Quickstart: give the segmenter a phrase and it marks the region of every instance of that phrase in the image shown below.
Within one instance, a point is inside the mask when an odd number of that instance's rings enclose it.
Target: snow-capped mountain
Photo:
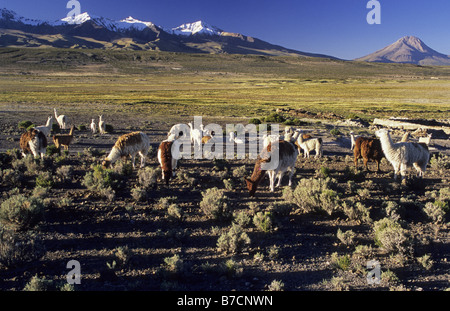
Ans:
[[[172,33],[176,35],[190,36],[193,35],[215,35],[219,36],[224,32],[220,29],[214,26],[212,26],[202,21],[195,21],[197,22],[183,24],[175,28],[172,28]]]
[[[132,29],[137,30],[142,30],[148,27],[154,27],[155,25],[151,22],[147,22],[138,20],[130,16],[126,18],[119,21],[115,21],[111,19],[93,15],[91,15],[86,12],[81,14],[64,18],[52,24],[57,25],[80,25],[90,21],[111,31],[120,31]]]
[[[42,46],[49,47],[68,48],[141,49],[148,50],[152,49],[166,51],[192,53],[214,53],[243,54],[276,55],[297,55],[301,56],[335,58],[325,55],[307,53],[289,49],[238,33],[227,32],[201,21],[186,23],[177,27],[168,29],[156,25],[149,21],[141,21],[130,16],[117,21],[85,12],[76,16],[66,17],[56,21],[44,21],[28,19],[6,9],[0,9],[0,47],[10,46],[19,47],[35,47]]]
[[[416,37],[412,36],[406,36],[401,38],[392,44],[380,50],[356,60],[361,61],[392,63],[408,63],[420,65],[450,65],[450,57],[444,54],[438,52],[426,45],[423,41]]]

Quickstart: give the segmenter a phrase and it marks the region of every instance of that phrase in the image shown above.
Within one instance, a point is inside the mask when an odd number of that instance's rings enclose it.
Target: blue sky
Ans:
[[[130,16],[168,28],[172,28],[184,23],[202,20],[229,32],[238,32],[289,48],[307,52],[327,54],[346,59],[357,58],[378,50],[406,35],[413,35],[420,38],[431,47],[439,52],[450,55],[450,0],[378,0],[381,4],[381,25],[369,25],[366,21],[366,16],[369,11],[366,7],[367,0],[226,0],[80,0],[81,11],[114,19],[120,19]],[[67,0],[0,0],[0,8],[5,7],[27,17],[51,20],[55,20],[65,17],[70,10],[66,9]]]

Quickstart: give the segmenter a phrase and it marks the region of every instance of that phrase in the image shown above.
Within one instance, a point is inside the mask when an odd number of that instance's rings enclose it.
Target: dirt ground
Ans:
[[[450,171],[429,168],[423,181],[413,180],[405,185],[393,180],[392,166],[384,159],[381,173],[360,171],[350,177],[345,174],[354,167],[348,134],[351,128],[338,128],[344,135],[332,136],[329,130],[335,126],[310,124],[303,129],[324,140],[324,156],[319,159],[306,159],[299,157],[294,178],[294,187],[301,179],[316,177],[322,166],[328,168],[330,177],[336,178],[342,197],[352,197],[370,208],[371,220],[376,221],[386,216],[384,202],[393,201],[402,206],[401,223],[413,239],[413,253],[408,255],[396,256],[385,252],[375,244],[372,224],[348,219],[344,214],[304,213],[296,207],[287,215],[275,215],[271,232],[263,232],[251,224],[244,229],[251,241],[242,251],[235,254],[221,253],[216,246],[219,236],[230,229],[231,221],[215,221],[206,217],[199,206],[204,190],[214,187],[224,189],[224,178],[234,180],[234,189],[225,191],[232,211],[244,211],[252,216],[259,211],[267,211],[274,202],[282,201],[282,188],[270,193],[266,176],[255,197],[249,197],[242,178],[233,176],[232,171],[245,165],[247,176],[253,171],[254,160],[229,160],[222,162],[207,160],[183,160],[179,162],[178,176],[166,187],[159,178],[157,187],[149,192],[147,200],[138,203],[131,195],[131,190],[137,183],[137,170],[125,177],[112,202],[92,193],[81,184],[91,165],[101,162],[120,134],[141,130],[151,135],[153,151],[174,123],[193,120],[185,116],[152,120],[143,117],[122,115],[103,115],[107,123],[113,125],[115,133],[102,135],[79,130],[75,132],[75,140],[67,157],[56,162],[55,156],[46,159],[45,168],[53,172],[62,165],[70,165],[73,169],[71,180],[55,183],[46,194],[47,203],[43,220],[31,230],[42,244],[43,252],[41,257],[14,267],[0,266],[0,290],[21,291],[34,275],[64,285],[68,271],[66,265],[72,259],[81,263],[81,284],[75,286],[75,291],[112,290],[116,291],[135,290],[261,291],[273,289],[273,280],[281,281],[284,291],[375,290],[410,290],[441,291],[450,288],[450,233],[448,221],[438,225],[431,222],[422,211],[423,204],[431,200],[427,192],[449,187]],[[0,111],[0,152],[19,147],[20,131],[17,125],[22,120],[44,123],[51,110],[41,109],[32,112],[15,108]],[[370,285],[367,281],[367,263],[370,259],[380,261],[381,272],[391,272],[397,277],[385,278],[380,284]],[[158,204],[159,198],[174,197],[183,214],[183,219],[174,219]],[[450,154],[449,140],[434,140],[430,149],[433,154]],[[164,259],[178,254],[183,263],[175,273],[167,273]],[[346,246],[337,237],[338,230],[355,232],[354,244]],[[71,122],[77,125],[86,124],[88,128],[92,116],[70,112]],[[350,255],[351,263],[347,269],[337,268],[333,258],[340,256]],[[365,195],[349,194],[346,190],[349,180],[353,180],[358,189],[369,189]],[[33,175],[25,181],[19,192],[30,194],[35,184]],[[354,252],[357,245],[372,246],[370,255],[359,256]],[[14,191],[12,186],[0,185],[2,202]],[[203,123],[239,123],[238,119],[220,120],[204,117]],[[421,265],[418,259],[430,254],[433,265],[428,269]],[[121,247],[129,249],[125,260],[121,262],[116,250]],[[147,166],[158,167],[154,152],[147,158]],[[93,156],[87,152],[88,147],[102,151],[103,155]],[[17,232],[24,237],[30,232]],[[282,186],[288,185],[284,178]]]

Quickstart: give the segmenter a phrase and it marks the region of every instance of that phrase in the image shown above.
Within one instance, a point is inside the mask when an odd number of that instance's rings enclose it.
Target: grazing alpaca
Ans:
[[[36,127],[34,128],[42,132],[45,136],[49,136],[51,132],[53,124],[53,117],[51,116],[47,119],[46,125],[44,125]]]
[[[172,152],[172,148],[177,142],[175,134],[170,136],[169,139],[162,141],[158,149],[157,156],[159,162],[162,170],[162,178],[165,182],[167,186],[171,178],[175,177],[175,170],[177,166],[177,159],[173,157]]]
[[[99,118],[99,131],[101,135],[105,134],[106,132],[105,127],[106,125],[103,119],[103,115],[100,115]]]
[[[304,158],[309,158],[310,156],[310,152],[314,150],[316,154],[315,157],[318,158],[322,156],[323,142],[321,138],[310,138],[305,140],[303,136],[304,135],[299,135],[298,140],[297,138],[298,145],[304,152]]]
[[[21,135],[20,142],[20,146],[22,150],[22,154],[25,158],[28,153],[32,153],[34,157],[38,157],[40,155],[43,160],[46,151],[47,143],[47,139],[43,132],[35,129],[31,129]]]
[[[368,164],[369,160],[375,161],[377,165],[377,172],[381,171],[380,170],[380,164],[382,159],[384,155],[381,146],[380,140],[375,138],[362,137],[358,137],[354,142],[354,149],[353,147],[355,169],[357,169],[358,163],[358,159],[362,157],[363,158],[364,168],[369,172]]]
[[[115,163],[119,158],[124,157],[131,156],[132,164],[134,170],[135,167],[135,160],[136,154],[140,154],[141,162],[140,166],[141,168],[145,166],[145,159],[148,153],[150,145],[150,139],[145,133],[141,132],[133,132],[131,133],[125,134],[119,137],[112,149],[110,153],[107,157],[102,163],[103,167],[106,168]]]
[[[90,126],[90,128],[93,134],[94,134],[98,131],[97,130],[95,119],[92,119]]]
[[[64,115],[60,115],[58,116],[56,108],[54,108],[54,110],[55,118],[61,130],[62,129],[66,129],[67,124],[68,122],[68,118]]]
[[[202,131],[198,129],[194,129],[191,121],[190,123],[189,121],[188,125],[190,129],[190,133],[191,141],[194,145],[194,151],[195,149],[199,150],[201,149],[202,135]]]
[[[389,133],[386,129],[376,131],[376,136],[380,138],[382,149],[386,158],[392,165],[394,169],[394,179],[396,179],[399,172],[404,180],[408,167],[413,166],[418,172],[418,176],[423,177],[425,173],[427,165],[429,161],[430,155],[428,148],[425,144],[410,142],[404,142],[394,143]]]
[[[275,149],[276,144],[271,143],[262,151],[255,164],[254,170],[250,178],[245,178],[245,179],[250,196],[254,196],[258,186],[267,171],[263,169],[263,165],[271,161],[271,152],[279,152],[279,161],[276,168],[268,171],[270,182],[270,191],[274,192],[276,176],[278,179],[277,187],[280,186],[282,177],[286,171],[290,170],[289,179],[289,186],[292,186],[292,177],[294,173],[296,160],[298,155],[298,151],[292,143],[282,140],[278,140],[278,149]]]
[[[74,126],[72,126],[70,130],[69,134],[62,134],[54,135],[53,137],[53,141],[56,147],[60,150],[61,146],[65,147],[64,148],[64,150],[69,150],[69,147],[73,140],[73,138]]]

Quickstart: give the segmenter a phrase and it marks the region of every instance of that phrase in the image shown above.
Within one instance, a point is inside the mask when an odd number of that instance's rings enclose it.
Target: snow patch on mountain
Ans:
[[[172,28],[172,33],[176,35],[188,36],[200,34],[203,35],[215,35],[219,36],[224,32],[220,29],[214,26],[212,26],[202,21],[195,21],[197,22],[183,24],[175,28]]]

